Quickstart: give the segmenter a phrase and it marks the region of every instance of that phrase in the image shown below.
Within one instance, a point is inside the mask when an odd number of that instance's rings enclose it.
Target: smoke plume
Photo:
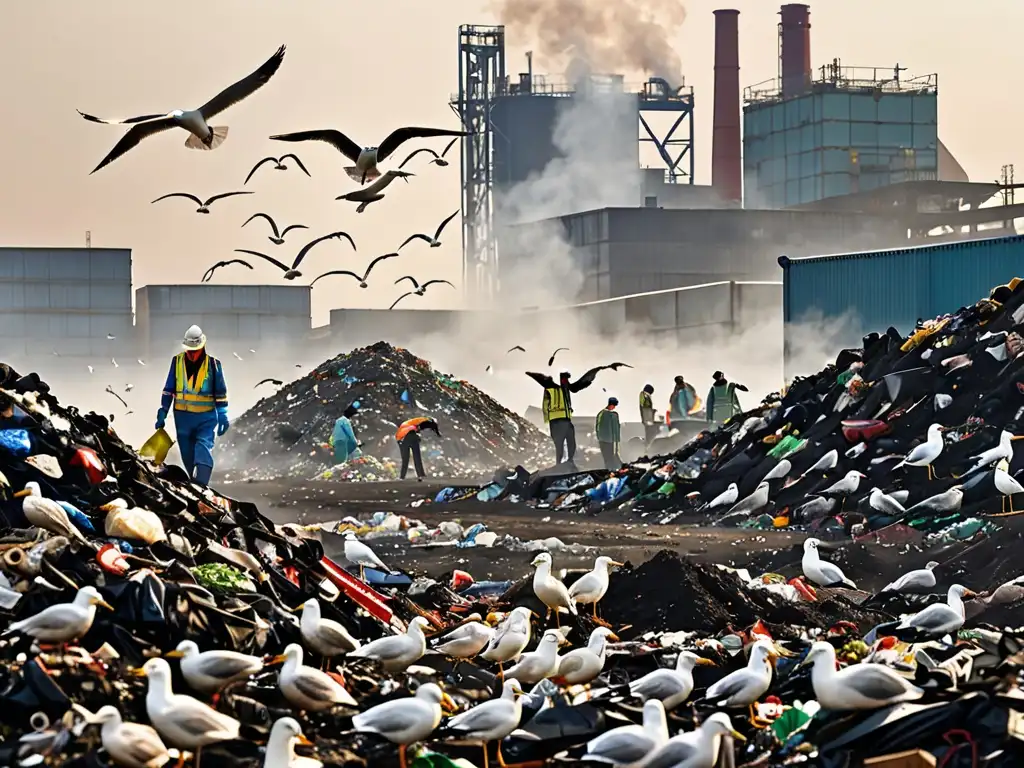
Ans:
[[[680,0],[623,0],[619,2],[595,2],[591,0],[497,0],[497,17],[509,27],[511,33],[536,45],[539,56],[562,64],[567,72],[571,62],[584,62],[591,72],[614,73],[639,71],[668,80],[675,87],[682,83],[682,63],[670,40],[686,19],[686,11]]]

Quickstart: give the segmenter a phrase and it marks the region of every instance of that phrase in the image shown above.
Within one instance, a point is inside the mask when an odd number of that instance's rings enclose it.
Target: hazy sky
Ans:
[[[0,245],[79,246],[90,229],[94,246],[133,248],[135,284],[199,281],[206,266],[242,247],[290,258],[305,241],[301,236],[278,248],[266,241],[263,221],[238,228],[257,209],[270,213],[281,224],[304,223],[317,235],[337,228],[350,230],[361,250],[355,256],[339,241],[318,246],[303,266],[309,277],[332,268],[363,269],[372,257],[394,248],[412,231],[429,231],[459,204],[459,162],[444,168],[414,161],[417,179],[390,187],[388,198],[356,216],[353,204],[332,200],[355,187],[341,169],[348,161],[326,144],[287,145],[266,140],[271,133],[337,127],[361,144],[376,144],[394,128],[408,124],[459,127],[447,101],[457,89],[457,28],[460,23],[496,23],[491,4],[477,0],[384,0],[373,4],[336,0],[214,0],[141,3],[136,0],[93,0],[88,3],[35,0],[5,5],[0,55],[7,118],[0,125],[5,154],[0,199]],[[861,0],[854,4],[823,0],[811,4],[813,66],[838,57],[847,65],[890,67],[898,62],[909,74],[940,73],[940,136],[976,182],[996,178],[1002,164],[1016,161],[1021,105],[1006,82],[1024,61],[1015,37],[1024,22],[1024,5],[1003,0],[979,0],[967,5],[946,0]],[[74,109],[113,118],[197,106],[265,61],[282,42],[289,46],[283,65],[269,85],[214,120],[232,128],[226,143],[214,152],[187,151],[184,131],[171,131],[152,138],[92,177],[88,173],[120,138],[124,128],[86,123]],[[325,322],[329,308],[344,306],[386,307],[400,291],[390,283],[401,274],[458,280],[462,268],[458,228],[453,227],[442,249],[413,246],[374,273],[380,282],[363,291],[345,277],[323,280],[313,291],[314,324]],[[674,36],[688,84],[695,86],[697,181],[709,183],[713,81],[713,9],[729,4],[689,0],[687,20]],[[741,83],[746,86],[777,75],[777,2],[740,0]],[[255,195],[215,203],[210,216],[198,216],[186,199],[149,203],[167,191],[188,191],[203,197],[238,189],[256,159],[291,149],[298,152],[314,177],[264,168],[249,184]],[[275,267],[258,265],[256,272],[223,270],[214,282],[263,283],[281,279]],[[521,53],[536,43],[509,27],[509,73],[525,69]],[[424,307],[449,305],[458,299],[443,288],[417,301]],[[557,68],[535,58],[535,72]]]

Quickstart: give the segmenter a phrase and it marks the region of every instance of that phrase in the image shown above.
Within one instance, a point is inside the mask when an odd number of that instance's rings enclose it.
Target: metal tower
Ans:
[[[461,174],[463,241],[463,285],[473,296],[486,297],[493,294],[497,273],[497,250],[493,222],[493,198],[491,109],[495,99],[506,91],[504,26],[461,25],[459,29],[459,91],[450,103],[469,135],[462,142]]]
[[[693,89],[685,86],[673,88],[662,78],[650,78],[638,96],[638,107],[639,121],[645,135],[639,136],[639,142],[652,142],[666,167],[668,183],[687,182],[694,185],[695,158],[693,149],[694,135],[694,123],[693,118],[694,102]],[[646,113],[675,114],[674,119],[663,134],[651,126],[651,115]]]

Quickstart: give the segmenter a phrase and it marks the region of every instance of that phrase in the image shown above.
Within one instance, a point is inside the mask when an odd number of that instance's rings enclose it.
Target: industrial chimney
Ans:
[[[780,11],[781,21],[779,25],[780,45],[780,73],[782,96],[787,99],[801,95],[807,91],[812,79],[810,51],[810,10],[807,4],[788,4],[782,6]]]
[[[742,179],[738,34],[738,22],[739,10],[715,10],[714,115],[712,153],[712,184],[723,201],[733,203],[742,203]]]

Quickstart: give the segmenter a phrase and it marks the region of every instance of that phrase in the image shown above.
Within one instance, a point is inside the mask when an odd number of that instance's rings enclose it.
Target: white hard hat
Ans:
[[[192,325],[186,332],[183,339],[182,344],[185,349],[193,351],[201,349],[205,347],[207,339],[201,328],[197,325]]]

